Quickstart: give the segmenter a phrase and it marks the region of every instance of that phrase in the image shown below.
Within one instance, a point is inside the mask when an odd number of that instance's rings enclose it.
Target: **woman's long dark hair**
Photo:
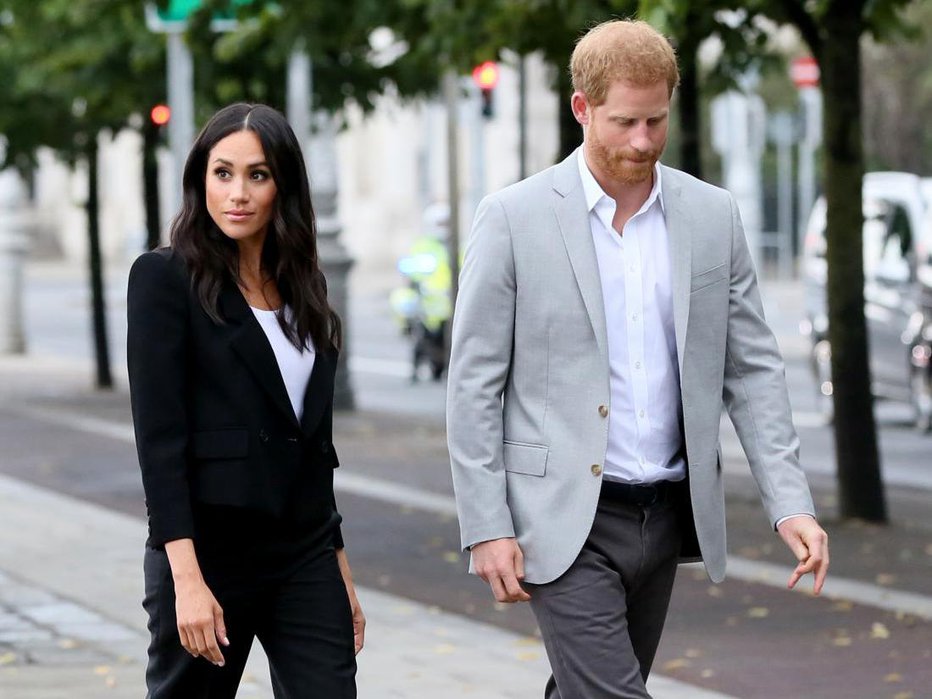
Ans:
[[[219,291],[226,280],[240,283],[238,246],[216,226],[206,207],[205,182],[210,151],[222,139],[235,132],[249,130],[259,137],[277,192],[274,209],[262,252],[261,268],[273,277],[284,304],[278,315],[279,324],[297,348],[305,348],[310,338],[318,352],[331,347],[339,350],[341,342],[341,325],[339,317],[329,306],[325,279],[319,265],[316,226],[304,161],[298,141],[283,115],[266,105],[238,103],[223,108],[214,115],[199,134],[188,156],[184,170],[182,208],[171,225],[171,247],[182,256],[192,276],[192,283],[205,312],[218,323],[224,323],[218,307]],[[288,319],[284,313],[284,305],[290,307],[292,314]]]

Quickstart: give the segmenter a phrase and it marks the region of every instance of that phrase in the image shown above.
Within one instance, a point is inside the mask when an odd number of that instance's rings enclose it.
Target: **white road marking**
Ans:
[[[436,493],[370,476],[351,473],[338,469],[335,473],[335,487],[338,491],[400,506],[413,508],[447,517],[456,517],[455,499],[451,496]],[[932,597],[914,593],[895,590],[859,581],[829,575],[823,590],[823,596],[832,599],[841,599],[878,608],[932,620]],[[134,444],[134,428],[123,423],[82,415],[67,410],[25,406],[9,408],[22,415],[81,431]],[[728,573],[731,578],[783,588],[790,574],[790,567],[734,556],[728,556]],[[797,593],[811,594],[803,583],[794,588]]]

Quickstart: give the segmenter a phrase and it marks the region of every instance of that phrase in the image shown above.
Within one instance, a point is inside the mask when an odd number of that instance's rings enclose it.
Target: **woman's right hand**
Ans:
[[[211,591],[203,580],[192,580],[184,582],[176,581],[175,589],[177,626],[182,645],[193,657],[203,657],[214,664],[222,667],[225,661],[219,645],[228,646],[230,642],[227,638],[222,609]]]
[[[220,650],[220,645],[229,646],[222,609],[204,580],[196,557],[192,538],[171,541],[165,544],[174,583],[177,626],[182,646],[194,657],[203,657],[218,666],[224,666],[224,658]]]

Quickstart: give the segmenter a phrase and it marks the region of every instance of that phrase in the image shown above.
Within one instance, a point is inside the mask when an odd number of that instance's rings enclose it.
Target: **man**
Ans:
[[[562,163],[482,200],[466,252],[454,322],[447,411],[448,437],[464,549],[471,549],[471,566],[501,602],[531,601],[554,672],[545,690],[547,699],[649,697],[645,685],[664,622],[678,560],[701,557],[713,582],[724,579],[726,557],[724,502],[718,435],[723,404],[735,425],[770,521],[800,562],[788,580],[791,588],[804,573],[815,573],[814,592],[820,592],[828,567],[827,536],[815,520],[811,495],[800,465],[780,354],[763,316],[755,275],[734,200],[729,193],[657,163],[666,141],[671,93],[679,79],[674,52],[665,38],[642,21],[614,21],[597,26],[579,41],[572,58],[572,111],[583,129],[584,145]]]

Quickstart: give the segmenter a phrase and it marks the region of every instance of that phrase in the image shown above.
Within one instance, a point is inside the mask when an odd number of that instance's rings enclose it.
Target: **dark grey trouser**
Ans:
[[[561,577],[546,585],[524,585],[532,598],[530,603],[539,624],[553,673],[545,689],[545,699],[650,699],[645,684],[662,632],[676,571],[681,536],[677,510],[672,501],[645,507],[611,501],[602,494],[592,530],[577,559]]]

